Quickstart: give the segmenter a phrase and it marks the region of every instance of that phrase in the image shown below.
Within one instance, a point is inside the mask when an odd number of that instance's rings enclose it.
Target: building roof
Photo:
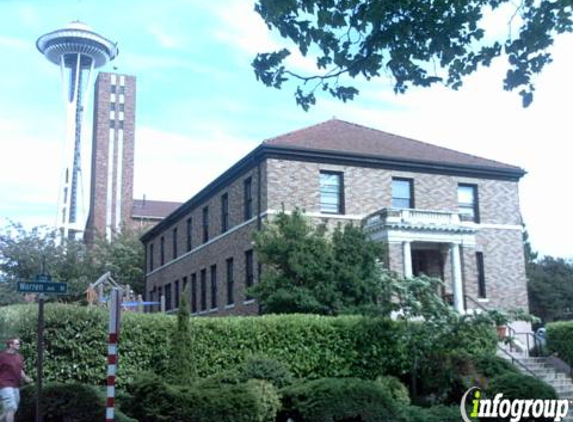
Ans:
[[[420,162],[431,162],[461,166],[475,166],[517,170],[522,171],[519,167],[437,146],[352,123],[337,119],[331,120],[266,140],[264,145],[292,148],[346,153],[402,160],[414,160]]]
[[[502,180],[517,181],[525,174],[524,170],[518,167],[399,136],[336,119],[331,120],[266,140],[185,203],[178,207],[174,204],[173,212],[143,235],[140,240],[147,242],[210,198],[237,178],[267,158],[290,159],[294,160],[329,163],[353,166],[365,166],[423,173],[433,173]]]
[[[132,218],[149,219],[163,219],[166,217],[183,204],[179,202],[162,201],[142,199],[144,200],[137,199],[133,199]]]

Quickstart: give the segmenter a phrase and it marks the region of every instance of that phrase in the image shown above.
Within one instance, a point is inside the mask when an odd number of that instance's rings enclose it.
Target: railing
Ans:
[[[365,227],[374,226],[379,224],[394,223],[441,225],[460,225],[460,217],[457,212],[409,209],[385,208],[369,215],[365,219]]]
[[[533,338],[535,352],[537,357],[542,355],[542,349],[541,344],[537,338],[532,333],[526,332],[518,332],[508,325],[509,336],[507,338],[510,351],[509,352],[498,344],[497,349],[511,358],[512,364],[516,364],[521,367],[530,374],[536,378],[540,378],[520,361],[510,353],[518,349],[514,348],[514,340],[519,336],[525,336],[525,344],[527,352],[527,356],[529,356],[530,350],[530,337]],[[469,301],[483,311],[487,313],[488,309],[472,297],[464,294],[464,301],[466,305],[468,300]]]

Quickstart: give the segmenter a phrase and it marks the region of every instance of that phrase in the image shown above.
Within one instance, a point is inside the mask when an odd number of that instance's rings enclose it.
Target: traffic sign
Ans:
[[[49,275],[41,274],[43,275],[36,275],[34,279],[35,281],[36,282],[51,282],[52,280],[51,276]]]
[[[17,291],[21,292],[32,293],[62,294],[67,294],[67,283],[53,282],[36,282],[17,282]]]

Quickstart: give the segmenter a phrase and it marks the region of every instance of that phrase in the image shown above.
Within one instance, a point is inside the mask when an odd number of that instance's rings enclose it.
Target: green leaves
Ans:
[[[255,248],[260,260],[266,266],[261,282],[254,286],[251,292],[259,301],[263,313],[314,313],[330,315],[336,315],[364,305],[376,304],[381,291],[380,282],[380,269],[377,262],[381,255],[380,246],[368,239],[361,229],[350,225],[336,228],[330,238],[327,234],[325,226],[313,227],[300,210],[296,210],[290,215],[279,213],[274,221],[255,237]]]
[[[298,73],[284,63],[290,51],[284,48],[278,52],[258,54],[253,64],[257,78],[267,85],[280,89],[288,79],[299,81],[295,95],[296,103],[306,110],[316,102],[315,91],[320,87],[342,101],[352,100],[359,90],[343,81],[346,76],[354,78],[360,75],[368,80],[385,72],[394,80],[394,92],[403,93],[413,86],[427,87],[442,82],[455,89],[459,88],[466,76],[476,71],[480,65],[489,66],[492,60],[500,55],[500,45],[505,43],[508,69],[504,84],[506,90],[518,89],[525,107],[532,102],[534,87],[531,79],[551,61],[549,49],[556,33],[572,32],[573,26],[573,12],[570,0],[556,0],[526,1],[516,5],[508,0],[437,1],[431,0],[397,1],[378,1],[259,0],[254,7],[271,29],[275,29],[305,56],[311,52],[315,55],[319,73],[307,75]],[[513,29],[506,38],[498,35],[495,28],[484,27],[484,17],[506,12],[499,5],[508,5],[520,19],[507,18]]]

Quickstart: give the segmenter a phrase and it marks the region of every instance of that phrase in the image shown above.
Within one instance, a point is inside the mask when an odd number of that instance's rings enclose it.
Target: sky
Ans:
[[[58,68],[43,58],[34,45],[39,36],[79,19],[102,35],[119,43],[118,58],[101,70],[137,75],[137,96],[134,197],[184,202],[267,138],[328,120],[333,117],[521,167],[528,171],[520,183],[520,200],[523,217],[534,249],[544,255],[573,258],[573,225],[570,220],[573,207],[572,116],[573,35],[558,36],[552,50],[554,61],[537,77],[534,104],[523,110],[519,95],[502,91],[503,61],[472,75],[458,92],[440,86],[410,90],[401,96],[393,93],[387,77],[359,83],[360,95],[355,101],[344,103],[319,94],[318,103],[307,113],[295,104],[293,84],[279,90],[264,87],[255,77],[250,64],[257,52],[270,51],[289,44],[270,31],[253,9],[254,1],[240,0],[211,1],[203,0],[0,0],[0,228],[12,220],[28,227],[54,224],[60,180],[62,147],[65,136],[65,116]],[[84,157],[90,152],[92,111],[88,107],[84,121]],[[313,71],[312,59],[294,54],[289,63],[298,71]],[[493,19],[487,24],[500,33],[509,30],[505,22]],[[89,192],[85,182],[83,207],[87,209]],[[89,166],[84,164],[83,179],[89,181]]]

